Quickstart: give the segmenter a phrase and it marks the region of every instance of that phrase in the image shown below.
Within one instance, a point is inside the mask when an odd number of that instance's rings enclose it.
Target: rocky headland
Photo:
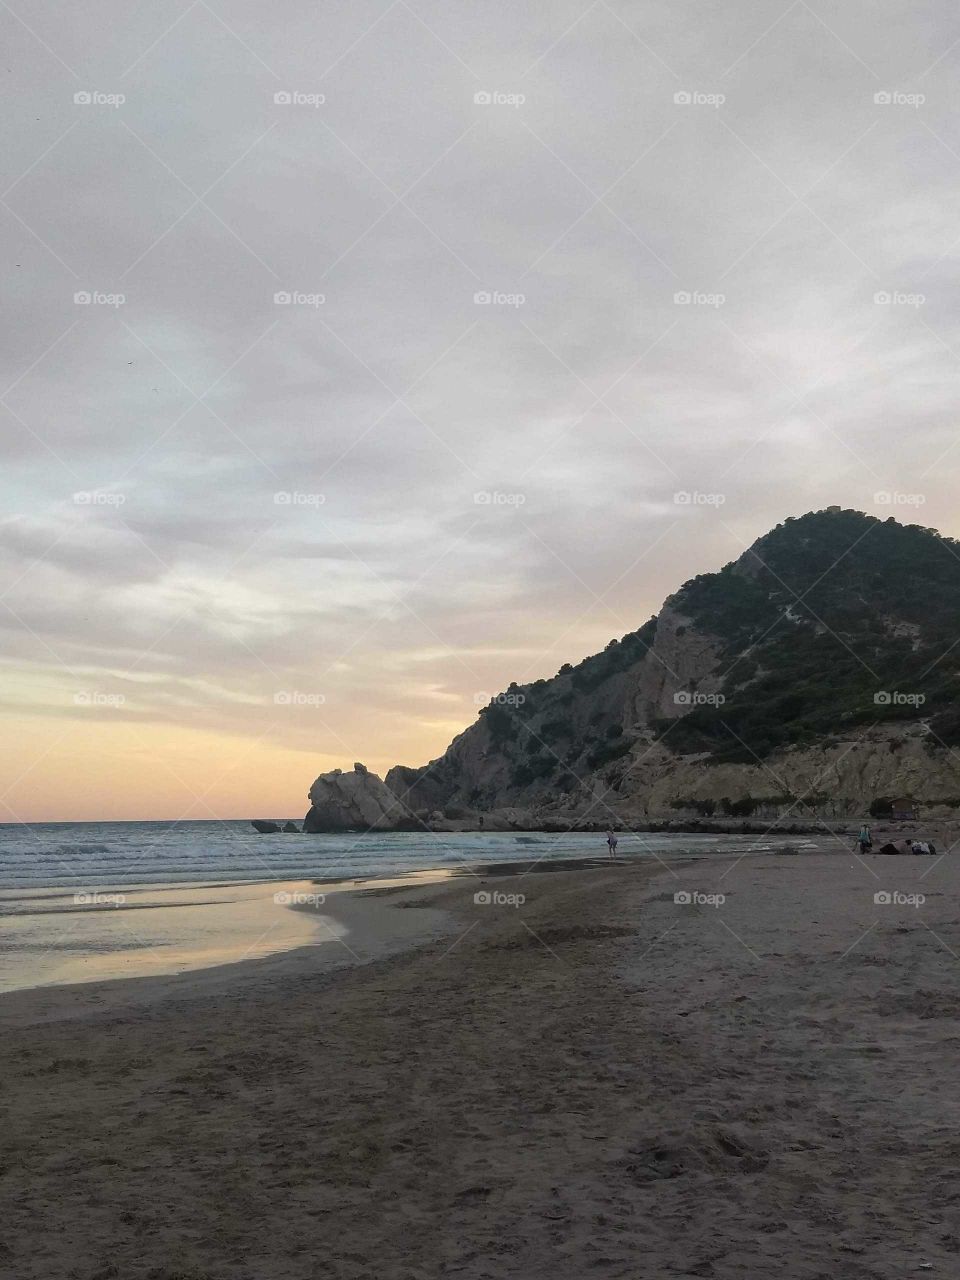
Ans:
[[[324,774],[313,784],[304,830],[385,829],[597,829],[613,823],[638,829],[763,830],[773,822],[799,829],[870,812],[882,818],[891,803],[908,800],[943,818],[960,808],[960,647],[960,546],[933,530],[832,507],[780,524],[731,564],[685,583],[647,623],[576,665],[564,664],[553,678],[511,685],[491,701],[440,757],[421,767],[394,766],[382,780],[362,767]]]

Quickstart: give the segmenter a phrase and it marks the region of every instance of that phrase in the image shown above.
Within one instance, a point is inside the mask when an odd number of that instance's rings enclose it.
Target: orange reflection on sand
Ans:
[[[0,905],[0,990],[121,978],[167,975],[254,959],[299,947],[334,941],[348,932],[339,922],[321,912],[323,893],[309,881],[283,883],[206,886],[191,888],[92,892],[86,895],[44,893],[35,897],[6,895]]]

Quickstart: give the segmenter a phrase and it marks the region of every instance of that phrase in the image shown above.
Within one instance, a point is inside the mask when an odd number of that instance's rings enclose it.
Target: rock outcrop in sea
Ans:
[[[362,763],[355,763],[353,770],[348,772],[337,769],[319,776],[314,782],[308,794],[312,806],[304,818],[303,829],[304,833],[334,832],[352,830],[390,830],[402,825],[411,817],[405,807],[379,776],[371,772]]]

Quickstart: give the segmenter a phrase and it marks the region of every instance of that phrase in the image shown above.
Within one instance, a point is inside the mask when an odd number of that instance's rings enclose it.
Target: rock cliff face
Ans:
[[[574,667],[565,664],[553,679],[508,686],[438,759],[418,769],[398,765],[387,774],[386,785],[411,811],[462,805],[485,811],[514,806],[563,821],[726,815],[844,815],[862,811],[878,796],[910,796],[927,804],[960,804],[960,708],[960,645],[960,545],[932,531],[834,508],[781,524],[725,569],[695,578],[669,598],[656,618]]]
[[[381,779],[358,763],[351,772],[344,772],[338,769],[318,777],[310,788],[309,795],[311,807],[304,820],[304,832],[311,833],[356,830],[387,830],[395,828],[408,816],[407,811]]]

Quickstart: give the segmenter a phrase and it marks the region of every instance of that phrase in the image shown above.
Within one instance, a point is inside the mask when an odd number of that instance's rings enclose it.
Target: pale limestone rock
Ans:
[[[387,830],[395,828],[400,821],[407,816],[407,811],[381,779],[361,765],[355,765],[354,770],[346,773],[339,769],[320,775],[310,788],[309,797],[312,806],[304,821],[304,831],[310,833],[347,830]]]

